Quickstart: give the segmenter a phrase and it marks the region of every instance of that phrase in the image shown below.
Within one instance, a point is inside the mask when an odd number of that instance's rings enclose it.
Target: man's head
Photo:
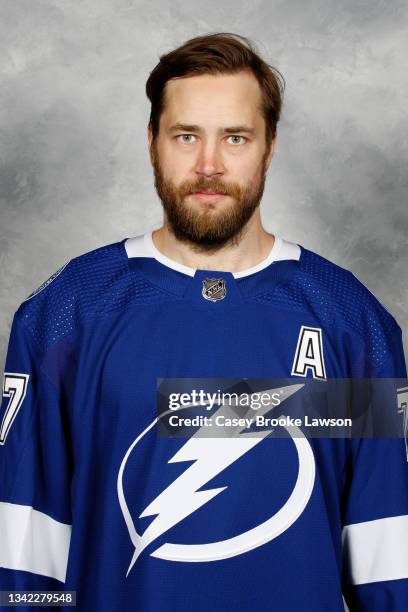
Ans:
[[[266,174],[273,155],[276,139],[276,126],[281,112],[283,87],[277,73],[257,55],[246,39],[230,34],[212,34],[192,39],[177,49],[162,57],[147,81],[146,92],[152,104],[148,133],[151,160],[154,168],[156,189],[163,205],[169,227],[179,240],[188,241],[199,249],[209,251],[238,239],[248,221],[259,206],[263,192]],[[197,192],[219,192],[222,196],[196,195]]]

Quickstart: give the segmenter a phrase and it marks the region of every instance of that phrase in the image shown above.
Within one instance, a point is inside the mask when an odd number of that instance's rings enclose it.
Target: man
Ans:
[[[77,610],[119,611],[256,610],[332,612],[344,610],[343,594],[351,610],[407,612],[408,606],[408,466],[403,438],[378,439],[318,437],[307,439],[297,426],[262,427],[250,436],[239,422],[231,435],[208,434],[204,419],[184,437],[168,434],[170,426],[185,413],[192,421],[197,402],[184,403],[181,410],[165,410],[169,398],[182,400],[191,381],[222,385],[222,390],[267,390],[269,379],[288,381],[271,387],[274,399],[283,406],[295,406],[307,383],[325,385],[329,379],[397,379],[406,377],[400,329],[395,320],[351,273],[298,245],[267,232],[262,226],[259,209],[266,174],[274,153],[282,90],[278,72],[264,63],[245,38],[227,34],[214,34],[193,39],[161,58],[146,84],[152,107],[148,135],[156,188],[164,208],[164,224],[154,231],[102,247],[75,258],[21,304],[14,317],[4,375],[0,456],[1,590],[76,590]],[[204,408],[217,422],[241,414],[238,405],[220,403]],[[275,404],[257,411],[265,417],[275,414]]]

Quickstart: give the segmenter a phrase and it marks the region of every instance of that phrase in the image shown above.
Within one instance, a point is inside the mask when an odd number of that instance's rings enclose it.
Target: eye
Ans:
[[[242,140],[239,142],[235,142],[231,143],[236,145],[239,144],[244,144],[245,140],[246,142],[246,138],[240,135],[232,135],[227,138],[240,139]],[[243,140],[244,142],[242,142]]]
[[[195,136],[191,134],[181,134],[177,136],[176,135],[176,140],[178,140],[183,143],[188,144],[193,141],[191,139],[191,138],[195,138]],[[185,140],[185,138],[190,138],[190,140]]]

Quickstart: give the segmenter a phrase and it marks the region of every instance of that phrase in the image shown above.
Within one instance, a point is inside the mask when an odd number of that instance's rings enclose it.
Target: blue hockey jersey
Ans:
[[[277,237],[268,257],[258,265],[238,273],[191,269],[159,253],[149,233],[101,247],[71,260],[22,303],[14,315],[5,366],[0,422],[0,590],[76,591],[77,610],[88,612],[158,612],[211,611],[341,612],[344,597],[351,611],[408,612],[408,466],[404,439],[259,438],[236,453],[235,440],[162,437],[156,433],[158,381],[170,379],[333,378],[406,378],[400,328],[393,317],[351,273],[298,245]]]

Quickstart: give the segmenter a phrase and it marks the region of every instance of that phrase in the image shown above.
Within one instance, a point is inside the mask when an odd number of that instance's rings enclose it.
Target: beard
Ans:
[[[201,176],[194,181],[185,181],[177,185],[165,176],[160,163],[154,143],[151,148],[151,155],[154,172],[155,187],[166,215],[169,228],[178,240],[189,243],[192,247],[201,252],[212,252],[227,244],[238,244],[243,234],[246,225],[260,204],[264,189],[266,174],[266,161],[268,150],[262,158],[260,176],[257,181],[247,186],[243,186],[235,182],[224,182],[216,176],[210,179]],[[223,202],[200,202],[199,208],[184,201],[186,197],[193,193],[206,190],[225,194],[233,199],[232,203],[227,205]]]

